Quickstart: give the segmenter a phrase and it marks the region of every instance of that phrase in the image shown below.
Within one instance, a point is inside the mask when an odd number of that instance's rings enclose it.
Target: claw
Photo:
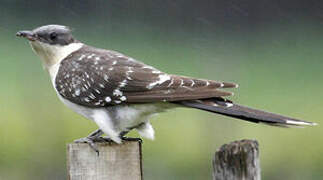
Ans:
[[[89,144],[90,148],[94,150],[97,154],[99,157],[99,152],[98,148],[95,144],[95,142],[97,142],[100,138],[100,136],[104,133],[99,129],[93,132],[88,136],[87,137],[78,139],[73,142],[78,143],[85,143]]]
[[[99,157],[99,152],[98,148],[95,144],[94,141],[95,143],[95,139],[90,137],[84,137],[86,138],[81,138],[74,141],[76,143],[85,143],[89,144],[90,148],[94,150],[97,154]]]

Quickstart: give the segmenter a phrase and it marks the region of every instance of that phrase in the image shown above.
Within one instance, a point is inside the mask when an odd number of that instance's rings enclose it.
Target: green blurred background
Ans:
[[[25,40],[14,37],[18,30],[32,29],[45,24],[61,24],[73,27],[76,38],[90,45],[116,50],[170,73],[235,82],[241,85],[232,100],[247,105],[319,123],[322,123],[323,61],[323,5],[322,1],[307,1],[231,0],[176,0],[143,0],[139,1],[129,0],[80,0],[76,1],[50,0],[0,0],[0,117],[0,180],[7,180],[55,180],[66,179],[65,151],[66,145],[76,139],[87,135],[96,128],[95,124],[66,108],[58,99],[40,62]],[[284,180],[323,179],[323,135],[322,126],[289,129],[272,127],[240,121],[192,109],[177,109],[152,118],[152,122],[156,131],[156,141],[144,140],[143,151],[144,157],[144,177],[149,180],[180,179],[211,179],[211,158],[216,149],[225,143],[245,138],[258,139],[260,146],[262,174],[264,180]]]

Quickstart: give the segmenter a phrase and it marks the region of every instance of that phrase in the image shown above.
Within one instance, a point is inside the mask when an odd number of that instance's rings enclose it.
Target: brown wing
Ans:
[[[183,100],[206,99],[204,98],[228,96],[233,94],[219,89],[222,88],[231,88],[236,87],[236,84],[230,83],[224,83],[215,81],[198,79],[181,76],[169,75],[160,71],[114,51],[110,51],[93,48],[87,46],[72,54],[62,61],[56,79],[56,87],[59,93],[65,98],[75,103],[91,107],[115,105],[125,103],[141,103],[165,101],[173,102]]]
[[[145,89],[139,91],[135,91],[129,92],[128,89],[135,87],[137,83],[143,82],[139,79],[135,79],[135,81],[129,83],[129,87],[124,89],[127,95],[128,102],[142,102],[165,101],[178,101],[183,100],[202,99],[212,97],[216,97],[229,96],[233,94],[219,89],[221,88],[236,87],[236,85],[231,83],[223,83],[209,80],[205,80],[187,77],[174,75],[169,75],[164,73],[160,73],[159,75],[152,80],[144,84]],[[139,72],[134,74],[134,76],[142,73]]]

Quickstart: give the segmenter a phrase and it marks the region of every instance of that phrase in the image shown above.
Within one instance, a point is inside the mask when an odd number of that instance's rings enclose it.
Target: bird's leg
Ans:
[[[122,140],[124,138],[124,134],[125,135],[130,131],[122,131],[119,135],[119,136]],[[106,141],[109,142],[114,142],[111,140],[112,139],[107,136],[103,136],[105,137],[101,137],[101,139]]]
[[[130,132],[128,131],[123,131],[119,134],[120,138],[122,138],[127,134]]]
[[[102,130],[101,129],[97,129],[97,130],[91,133],[86,137],[75,140],[73,141],[76,143],[85,143],[89,144],[89,145],[99,156],[99,151],[97,147],[94,142],[100,141],[100,136],[104,134]]]
[[[128,128],[128,130],[122,131],[119,135],[122,140],[127,141],[138,141],[142,142],[143,141],[139,138],[126,137],[125,135],[131,131],[132,129],[137,128],[145,124],[144,123],[144,122],[141,123],[135,126]]]
[[[125,131],[121,132],[119,136],[120,136],[120,138],[124,141],[141,141],[139,142],[143,141],[139,138],[135,138],[129,137],[124,136],[130,131]]]
[[[120,138],[125,141],[139,141],[137,140],[141,141],[141,139],[139,138],[125,137],[125,136],[130,130],[128,131],[122,131],[119,135]],[[107,142],[113,142],[113,140],[112,140],[107,136],[103,136],[105,137],[100,137],[100,139],[102,139]]]
[[[100,129],[98,129],[88,135],[88,137],[101,137],[99,136],[103,135],[103,131]]]

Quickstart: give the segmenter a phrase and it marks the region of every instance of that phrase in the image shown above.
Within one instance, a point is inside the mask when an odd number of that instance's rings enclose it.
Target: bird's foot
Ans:
[[[74,142],[77,143],[85,143],[89,144],[90,148],[94,150],[97,154],[99,157],[99,152],[98,148],[95,144],[95,142],[99,142],[99,141],[101,137],[100,136],[104,133],[99,129],[95,131],[90,134],[89,136],[75,140]]]
[[[89,144],[90,148],[94,150],[97,154],[99,157],[99,151],[97,145],[94,143],[99,142],[108,142],[110,143],[115,142],[112,139],[106,136],[105,137],[101,137],[101,135],[104,133],[99,129],[97,130],[89,135],[89,136],[75,140],[73,141],[76,143],[85,143]],[[139,138],[135,138],[122,136],[121,139],[124,141],[140,141],[138,142],[142,143],[142,140]]]
[[[96,152],[99,157],[99,152],[98,148],[95,143],[96,141],[97,143],[97,139],[101,137],[93,137],[89,136],[87,137],[81,138],[73,141],[76,143],[87,143],[90,147],[92,149]]]

